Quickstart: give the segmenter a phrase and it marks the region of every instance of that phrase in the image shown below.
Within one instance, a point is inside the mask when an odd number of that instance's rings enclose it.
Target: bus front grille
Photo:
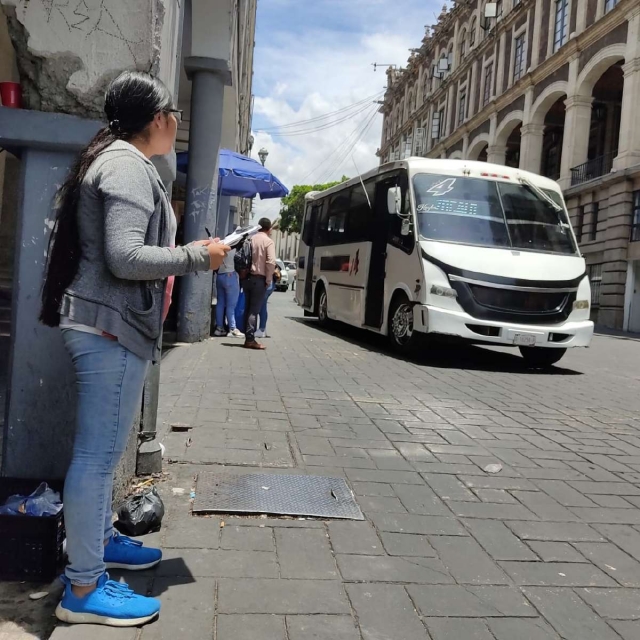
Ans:
[[[566,305],[568,294],[552,292],[530,292],[495,288],[476,285],[469,285],[474,298],[480,305],[502,311],[520,313],[553,313],[561,309]]]
[[[570,313],[576,296],[576,291],[546,289],[533,291],[523,287],[492,286],[488,283],[470,282],[451,278],[451,284],[458,294],[457,299],[464,310],[474,318],[485,320],[530,324],[557,324],[565,321]]]

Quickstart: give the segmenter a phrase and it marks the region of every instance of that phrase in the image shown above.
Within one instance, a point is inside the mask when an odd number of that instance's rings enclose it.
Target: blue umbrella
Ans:
[[[219,156],[219,171],[218,194],[224,196],[236,196],[252,198],[258,195],[263,199],[285,197],[290,191],[271,172],[254,159],[226,149],[221,149]],[[177,162],[178,170],[186,172],[188,164],[188,152],[177,153]]]

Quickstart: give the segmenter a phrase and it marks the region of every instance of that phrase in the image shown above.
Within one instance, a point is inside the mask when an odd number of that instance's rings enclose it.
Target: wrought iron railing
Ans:
[[[575,186],[600,177],[610,172],[613,166],[613,161],[617,155],[617,150],[595,158],[575,167],[571,169],[571,186]]]

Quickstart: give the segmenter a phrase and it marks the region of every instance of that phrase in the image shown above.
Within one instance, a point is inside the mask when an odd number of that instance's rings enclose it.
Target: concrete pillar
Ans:
[[[448,136],[452,134],[455,128],[455,109],[454,105],[455,101],[455,87],[452,83],[448,91],[448,98],[447,98],[445,115],[446,127],[445,136]]]
[[[487,150],[487,159],[488,163],[499,164],[504,165],[506,162],[506,157],[507,147],[502,145],[490,145]]]
[[[215,235],[222,238],[226,235],[229,223],[231,204],[231,196],[220,196],[218,205],[217,220]]]
[[[192,85],[189,155],[184,223],[184,244],[207,237],[205,228],[216,229],[216,214],[220,141],[222,133],[222,117],[225,85],[230,85],[231,77],[227,62],[208,58],[192,57],[185,60],[185,69]],[[186,275],[181,284],[178,317],[178,341],[190,343],[200,341],[209,337],[212,278],[211,272]]]
[[[479,65],[478,60],[475,60],[472,65],[471,72],[471,77],[468,90],[469,102],[468,118],[472,118],[478,110],[478,105],[476,99],[476,86],[479,70]]]
[[[467,135],[466,133],[463,137],[463,146],[462,155],[463,159],[468,159],[469,136],[468,133]]]
[[[2,475],[22,477],[51,478],[64,477],[71,456],[75,427],[75,388],[73,367],[63,344],[60,331],[46,327],[39,322],[40,298],[50,231],[53,226],[52,202],[58,187],[63,181],[77,153],[99,129],[100,123],[63,115],[24,110],[4,109],[0,107],[0,145],[21,159],[21,171],[16,187],[21,195],[16,213],[18,225],[15,245],[13,303],[10,337],[7,400],[2,463]]]
[[[586,26],[587,10],[588,0],[577,0],[577,8],[576,31],[577,35],[581,34],[585,30]]]
[[[506,54],[505,56],[507,32],[503,32],[500,37],[499,45],[499,49],[496,55],[497,64],[496,75],[495,95],[498,96],[502,95],[504,88],[504,72],[505,64],[509,65],[510,61],[506,59]]]
[[[535,0],[535,7],[533,33],[531,43],[532,48],[531,67],[533,70],[537,67],[540,61],[539,52],[540,46],[540,36],[542,28],[543,6],[544,0]]]
[[[496,113],[492,113],[490,117],[489,145],[489,147],[495,144],[498,120]]]
[[[563,190],[571,186],[571,168],[581,164],[587,161],[591,114],[593,97],[571,96],[565,100],[566,111],[561,162],[561,170],[559,183]]]
[[[520,168],[535,173],[540,173],[541,167],[542,154],[544,131],[544,125],[530,123],[522,126],[521,131],[521,143]]]

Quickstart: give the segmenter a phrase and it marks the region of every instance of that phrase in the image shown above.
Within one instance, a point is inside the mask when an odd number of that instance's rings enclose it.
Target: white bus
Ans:
[[[325,191],[308,194],[298,256],[298,302],[307,315],[316,315],[322,323],[334,319],[388,336],[396,348],[406,352],[415,350],[423,334],[444,334],[483,344],[516,345],[530,366],[544,367],[557,363],[568,348],[589,346],[594,324],[589,320],[591,296],[585,261],[581,257],[558,184],[547,178],[505,166],[458,160],[410,158],[391,163]]]

